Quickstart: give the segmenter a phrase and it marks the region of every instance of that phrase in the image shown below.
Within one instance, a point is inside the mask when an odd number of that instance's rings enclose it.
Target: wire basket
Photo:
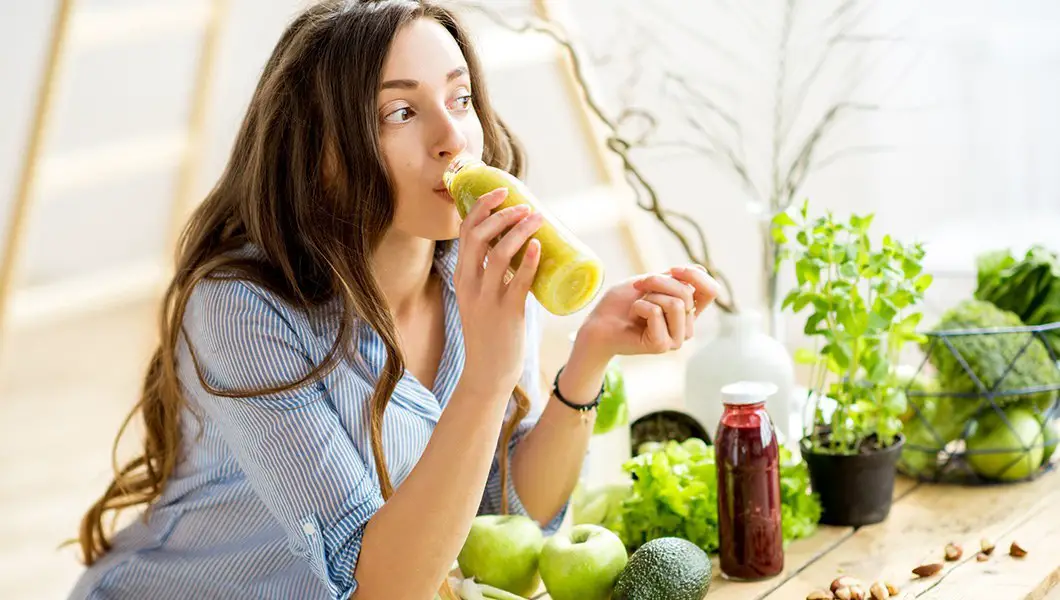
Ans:
[[[1060,424],[1060,357],[1048,338],[1060,332],[1060,322],[1044,325],[928,332],[924,358],[905,390],[909,409],[903,418],[906,440],[898,466],[900,472],[923,481],[969,484],[995,484],[1031,480],[1050,470]]]

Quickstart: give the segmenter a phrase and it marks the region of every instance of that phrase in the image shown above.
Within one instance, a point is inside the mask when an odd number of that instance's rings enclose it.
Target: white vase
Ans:
[[[719,312],[719,333],[694,351],[687,362],[684,399],[686,410],[699,421],[714,438],[723,409],[721,387],[739,381],[757,381],[774,383],[779,390],[767,402],[766,408],[774,422],[782,444],[797,440],[802,436],[801,400],[796,393],[793,359],[784,345],[765,332],[762,312],[744,310],[734,314]]]

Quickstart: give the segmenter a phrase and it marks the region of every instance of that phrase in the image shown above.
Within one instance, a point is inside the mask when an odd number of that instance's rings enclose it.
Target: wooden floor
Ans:
[[[0,350],[0,512],[0,596],[5,600],[33,600],[65,597],[81,569],[74,547],[58,548],[64,541],[76,535],[80,516],[109,480],[110,449],[118,425],[135,400],[147,354],[154,339],[154,306],[141,305],[45,328],[8,333]],[[138,433],[135,429],[130,441],[135,442]]]

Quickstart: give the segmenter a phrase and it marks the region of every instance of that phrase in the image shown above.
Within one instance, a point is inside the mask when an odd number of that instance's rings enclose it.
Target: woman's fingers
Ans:
[[[493,209],[499,206],[507,198],[508,192],[506,188],[498,188],[479,197],[463,221],[461,226],[462,234],[476,227],[490,216]]]
[[[663,310],[659,305],[641,299],[635,301],[632,306],[632,312],[637,316],[646,320],[646,325],[644,334],[649,350],[659,353],[669,350],[672,341],[669,337]]]
[[[515,254],[529,241],[531,236],[539,229],[543,221],[542,213],[536,212],[523,218],[502,237],[488,253],[488,263],[483,283],[487,286],[491,286],[499,292],[503,291],[504,283],[504,277],[510,267]]]
[[[508,285],[505,293],[520,303],[524,303],[533,283],[540,258],[540,242],[535,239],[531,239],[523,256],[523,260]]]
[[[665,319],[665,323],[670,341],[670,349],[678,349],[686,338],[686,327],[688,319],[688,310],[682,298],[664,294],[652,293],[644,297],[639,301],[645,301],[658,306],[662,309]]]
[[[694,336],[695,328],[695,324],[697,320],[699,308],[695,307],[691,310],[686,310],[684,317],[685,322],[684,325],[684,334],[683,341],[691,340]]]
[[[525,209],[514,209],[510,208],[490,213],[502,203],[507,196],[507,190],[502,188],[481,196],[462,223],[460,230],[460,256],[461,272],[457,274],[477,276],[481,271],[490,241],[525,215]]]
[[[481,244],[486,248],[486,252],[489,252],[488,246],[490,242],[496,239],[529,215],[530,209],[524,205],[518,205],[503,209],[491,215],[470,232],[470,236],[476,244]]]
[[[719,284],[701,267],[697,265],[689,267],[678,267],[670,270],[673,278],[691,286],[694,290],[695,313],[697,317],[716,298],[720,290]]]
[[[668,275],[657,274],[646,277],[635,282],[634,287],[645,294],[655,293],[675,297],[683,303],[685,312],[687,313],[697,309],[695,294],[695,289],[689,284]]]

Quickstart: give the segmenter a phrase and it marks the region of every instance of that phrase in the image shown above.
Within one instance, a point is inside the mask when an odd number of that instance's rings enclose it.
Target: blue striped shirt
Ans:
[[[354,572],[366,523],[383,503],[369,438],[369,405],[374,382],[385,361],[385,350],[376,332],[362,324],[358,344],[360,361],[344,362],[319,382],[290,392],[243,399],[224,398],[208,393],[199,381],[185,341],[178,347],[178,372],[189,404],[182,417],[184,441],[181,463],[147,520],[138,519],[114,535],[113,549],[85,572],[69,597],[79,599],[346,599],[357,589]],[[204,378],[211,387],[227,390],[260,389],[298,379],[323,360],[335,338],[339,320],[333,313],[297,310],[263,288],[240,280],[209,280],[195,286],[183,321]],[[428,389],[407,371],[400,380],[385,413],[383,439],[387,465],[396,489],[415,466],[452,394],[464,366],[463,337],[453,284],[457,245],[435,262],[442,276],[446,336],[434,389]],[[536,402],[511,441],[512,449],[540,417],[541,380],[538,366],[540,307],[532,297],[528,300],[526,363],[521,382]],[[508,486],[511,513],[527,514],[510,479],[501,482],[496,456],[479,507],[480,515],[500,512],[501,485]],[[557,530],[567,510],[566,505],[544,529],[547,535]]]

